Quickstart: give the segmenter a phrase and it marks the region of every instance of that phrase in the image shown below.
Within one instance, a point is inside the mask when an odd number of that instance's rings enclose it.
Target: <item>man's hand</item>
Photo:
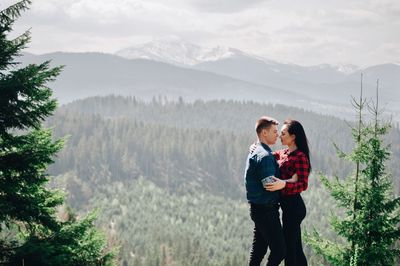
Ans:
[[[275,177],[272,178],[276,181],[272,183],[270,183],[265,185],[266,190],[269,191],[275,191],[283,189],[286,185],[286,183],[285,181]]]

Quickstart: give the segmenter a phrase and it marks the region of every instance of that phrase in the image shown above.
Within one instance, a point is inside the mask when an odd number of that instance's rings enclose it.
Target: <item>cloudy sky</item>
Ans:
[[[33,0],[32,6],[15,25],[14,35],[32,27],[32,41],[27,51],[35,53],[44,53],[56,51],[71,51],[75,52],[96,51],[111,53],[130,46],[164,38],[178,38],[186,42],[208,47],[221,46],[232,47],[273,60],[304,65],[311,65],[324,63],[335,64],[354,64],[360,66],[367,66],[390,62],[400,62],[400,0],[339,0],[331,1],[309,0],[148,0]],[[0,10],[8,4],[17,2],[12,0],[0,0]]]

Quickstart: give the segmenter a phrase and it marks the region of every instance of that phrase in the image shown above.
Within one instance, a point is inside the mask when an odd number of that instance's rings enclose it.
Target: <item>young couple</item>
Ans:
[[[272,152],[270,146],[275,144],[278,138],[278,121],[269,117],[261,117],[256,123],[255,127],[259,142],[252,145],[246,162],[245,181],[247,199],[250,205],[250,216],[254,223],[254,233],[249,265],[260,265],[269,246],[270,250],[267,265],[279,265],[283,259],[286,266],[307,265],[307,261],[302,248],[301,231],[300,225],[306,214],[306,209],[300,193],[307,189],[309,172],[311,171],[308,143],[303,127],[297,120],[286,120],[281,129],[280,140],[288,148]],[[282,210],[282,226],[279,215],[279,205]]]

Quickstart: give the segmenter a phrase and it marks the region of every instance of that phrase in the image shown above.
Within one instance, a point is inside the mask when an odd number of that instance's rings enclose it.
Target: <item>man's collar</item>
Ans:
[[[260,142],[260,143],[264,149],[265,149],[270,152],[272,152],[272,150],[267,144]]]

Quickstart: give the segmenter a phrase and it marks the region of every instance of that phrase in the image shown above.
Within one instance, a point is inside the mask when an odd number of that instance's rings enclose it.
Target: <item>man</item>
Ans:
[[[249,265],[260,265],[267,251],[268,247],[270,248],[270,253],[267,264],[272,266],[279,265],[285,256],[286,250],[282,228],[279,216],[279,207],[278,205],[279,191],[266,191],[261,180],[269,176],[279,177],[279,170],[278,165],[272,153],[270,146],[276,143],[278,136],[278,121],[269,117],[261,117],[256,123],[256,132],[260,143],[253,152],[249,154],[246,162],[245,181],[247,199],[250,205],[250,216],[254,223],[254,231],[252,247],[250,254],[250,258]]]

